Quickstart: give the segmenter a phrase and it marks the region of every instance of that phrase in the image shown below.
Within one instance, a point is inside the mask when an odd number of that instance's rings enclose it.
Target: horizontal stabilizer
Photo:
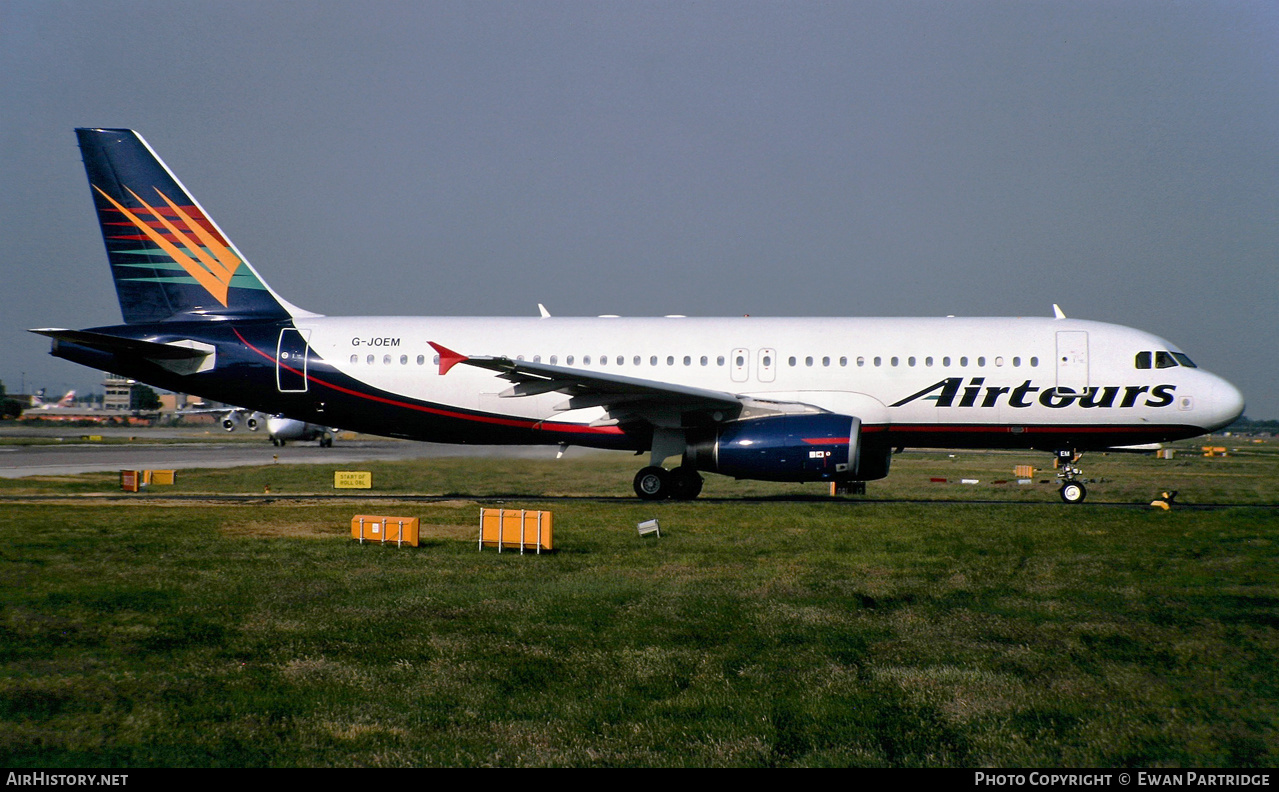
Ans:
[[[176,373],[187,374],[212,369],[215,350],[211,345],[190,341],[163,343],[127,338],[90,331],[55,328],[40,328],[29,331],[53,339],[55,354],[59,343],[68,343],[96,350],[126,359],[142,359],[150,361]]]

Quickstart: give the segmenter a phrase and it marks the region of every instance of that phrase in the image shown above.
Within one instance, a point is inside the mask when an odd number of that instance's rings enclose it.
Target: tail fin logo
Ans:
[[[151,241],[168,255],[225,307],[228,305],[228,294],[232,277],[242,262],[217,236],[191,217],[158,189],[154,190],[189,231],[184,231],[130,189],[125,188],[170,235],[181,244],[181,248],[136,213],[124,206],[95,185],[94,189],[108,201]]]

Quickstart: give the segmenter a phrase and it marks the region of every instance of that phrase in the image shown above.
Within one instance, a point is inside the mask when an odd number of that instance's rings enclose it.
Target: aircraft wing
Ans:
[[[610,414],[608,424],[638,419],[657,425],[679,425],[678,421],[686,413],[721,414],[720,419],[736,417],[750,399],[731,393],[639,378],[524,361],[498,356],[464,356],[435,343],[430,343],[440,355],[440,371],[442,375],[459,363],[497,372],[498,376],[515,384],[499,395],[508,398],[558,392],[570,396],[566,402],[557,406],[558,411],[602,406]]]

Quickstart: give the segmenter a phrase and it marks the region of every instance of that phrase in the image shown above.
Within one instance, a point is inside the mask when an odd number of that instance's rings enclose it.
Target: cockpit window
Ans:
[[[1144,351],[1136,354],[1134,366],[1138,369],[1152,369],[1152,359],[1154,368],[1161,369],[1182,366],[1193,368],[1198,368],[1183,352],[1158,351],[1152,352]]]

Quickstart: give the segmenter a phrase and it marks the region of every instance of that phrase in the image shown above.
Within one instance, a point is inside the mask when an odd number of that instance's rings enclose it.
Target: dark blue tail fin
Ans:
[[[276,296],[139,134],[127,129],[76,129],[125,323],[134,324],[206,318],[243,318],[286,319],[298,310]]]

